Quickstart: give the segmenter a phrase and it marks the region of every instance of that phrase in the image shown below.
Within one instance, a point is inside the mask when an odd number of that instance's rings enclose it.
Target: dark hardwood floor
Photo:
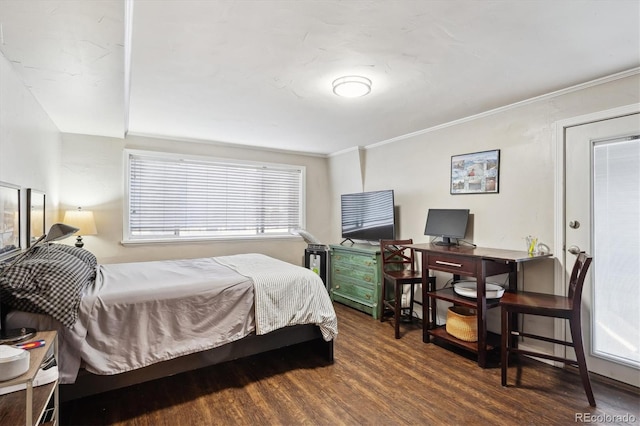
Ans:
[[[392,322],[381,323],[355,310],[336,303],[340,333],[335,343],[335,363],[330,365],[308,348],[299,346],[276,351],[61,404],[61,425],[72,425],[379,425],[502,424],[561,425],[585,422],[590,423],[624,424],[640,422],[640,393],[635,389],[592,378],[597,407],[589,407],[578,375],[573,371],[556,368],[531,360],[524,361],[519,386],[514,386],[518,367],[510,368],[509,387],[500,386],[500,368],[479,369],[475,361],[434,344],[423,344],[418,327],[405,332],[400,340],[393,339]]]

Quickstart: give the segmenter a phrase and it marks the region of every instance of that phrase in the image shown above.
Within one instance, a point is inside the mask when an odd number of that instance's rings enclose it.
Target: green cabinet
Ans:
[[[378,319],[380,314],[381,268],[380,250],[379,246],[363,245],[344,246],[340,245],[330,245],[330,267],[331,271],[330,278],[330,293],[332,300],[344,304],[372,315],[374,319]]]

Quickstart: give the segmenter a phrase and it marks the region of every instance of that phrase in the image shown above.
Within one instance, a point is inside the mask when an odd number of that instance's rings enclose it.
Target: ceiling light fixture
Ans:
[[[344,76],[333,81],[333,92],[338,96],[351,98],[364,96],[370,93],[372,82],[367,78],[359,76]]]

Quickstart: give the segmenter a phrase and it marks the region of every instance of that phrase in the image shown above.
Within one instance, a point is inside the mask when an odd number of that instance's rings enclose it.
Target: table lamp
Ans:
[[[84,246],[82,239],[82,235],[96,235],[97,231],[93,212],[88,210],[83,210],[80,206],[75,210],[69,210],[65,212],[63,222],[79,229],[76,241],[75,246],[80,248]]]
[[[27,249],[19,255],[7,266],[0,272],[0,278],[8,272],[12,268],[20,263],[31,252],[42,243],[48,243],[66,238],[77,232],[78,228],[61,223],[58,223],[51,226],[48,233],[43,235],[39,238]],[[36,329],[26,327],[15,329],[5,330],[5,327],[0,327],[0,344],[7,343],[14,343],[31,338],[36,334]],[[1,311],[0,318],[2,318]]]

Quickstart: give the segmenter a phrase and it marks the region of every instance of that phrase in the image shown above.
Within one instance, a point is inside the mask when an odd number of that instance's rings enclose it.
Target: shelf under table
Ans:
[[[26,390],[18,391],[3,395],[0,399],[0,412],[6,417],[2,417],[0,424],[15,425],[25,425],[26,421],[25,408],[25,404]],[[56,382],[41,385],[33,388],[33,397],[32,401],[34,414],[33,418],[34,424],[37,424],[39,414],[43,413],[55,389]]]
[[[430,292],[426,292],[428,297],[446,301],[460,305],[466,306],[472,308],[477,307],[478,300],[474,298],[471,298],[458,295],[451,287],[442,289]],[[488,299],[487,297],[486,302],[487,309],[492,308],[499,306],[500,299]]]
[[[478,353],[478,342],[469,342],[461,340],[447,333],[445,326],[440,326],[436,328],[428,330],[428,333],[435,338],[441,339],[461,348],[477,353]],[[500,347],[500,335],[491,332],[487,332],[486,351],[491,351]]]

